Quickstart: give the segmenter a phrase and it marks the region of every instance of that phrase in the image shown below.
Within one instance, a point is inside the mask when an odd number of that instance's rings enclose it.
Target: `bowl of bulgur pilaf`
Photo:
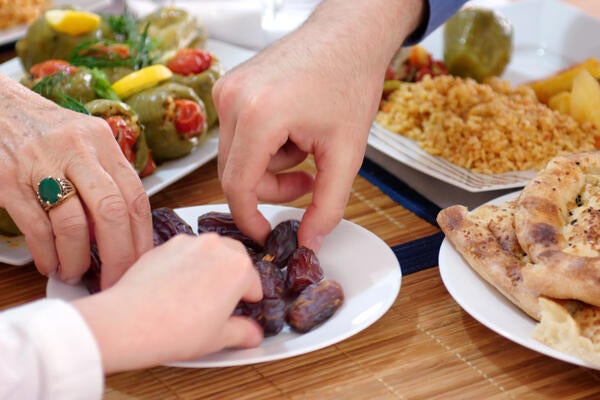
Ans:
[[[600,141],[600,131],[588,123],[580,124],[571,117],[553,110],[538,101],[532,89],[525,86],[512,86],[510,82],[494,77],[482,84],[473,80],[450,76],[438,76],[433,78],[427,77],[418,83],[404,83],[387,97],[376,116],[376,122],[387,130],[414,140],[420,147],[433,156],[440,157],[454,164],[473,172],[491,175],[514,171],[539,170],[554,156],[593,150]]]
[[[16,26],[22,24],[28,24],[34,20],[49,7],[50,1],[48,0],[0,0],[0,29],[4,29]]]

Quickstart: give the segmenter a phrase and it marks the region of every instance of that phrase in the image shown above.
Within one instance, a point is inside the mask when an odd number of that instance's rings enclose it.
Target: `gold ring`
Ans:
[[[38,183],[37,192],[37,197],[45,211],[48,211],[57,206],[76,193],[76,190],[72,183],[67,178],[54,178],[50,176],[43,179]]]

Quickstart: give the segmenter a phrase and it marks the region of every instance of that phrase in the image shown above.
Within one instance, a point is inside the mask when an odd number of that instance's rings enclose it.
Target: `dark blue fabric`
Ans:
[[[427,14],[421,24],[405,41],[403,45],[406,46],[417,44],[430,34],[441,25],[457,11],[458,11],[467,0],[428,0],[426,6],[428,9],[426,10]]]
[[[375,163],[365,158],[358,174],[366,179],[399,204],[416,215],[437,227],[436,217],[440,208],[411,188],[405,183]],[[430,236],[392,247],[394,252],[400,263],[403,275],[405,275],[438,265],[438,256],[440,245],[445,235],[440,232]]]
[[[436,217],[441,208],[436,205],[410,187],[404,182],[399,179],[380,166],[366,158],[365,158],[359,171],[359,175],[366,179],[395,201],[421,218],[437,227]]]
[[[406,275],[426,269],[438,265],[438,256],[440,247],[444,237],[442,231],[430,236],[392,247],[392,249],[398,259],[402,271],[402,275]]]

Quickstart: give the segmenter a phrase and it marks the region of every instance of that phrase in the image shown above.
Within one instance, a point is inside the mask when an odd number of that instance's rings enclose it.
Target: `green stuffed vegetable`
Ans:
[[[21,232],[14,222],[5,209],[0,208],[0,234],[7,236],[17,236],[22,234]]]
[[[207,126],[206,120],[207,116],[205,105],[192,88],[176,83],[168,82],[134,94],[125,101],[137,112],[140,121],[145,128],[146,139],[154,159],[158,163],[182,157],[190,153],[202,140],[206,136]]]
[[[89,102],[85,105],[91,115],[103,118],[109,125],[123,153],[141,177],[147,176],[153,172],[155,167],[153,160],[148,148],[143,128],[136,113],[130,106],[123,102],[115,100],[98,99]]]

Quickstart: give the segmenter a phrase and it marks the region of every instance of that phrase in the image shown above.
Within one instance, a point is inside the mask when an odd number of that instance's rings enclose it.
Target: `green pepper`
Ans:
[[[201,26],[195,18],[191,17],[187,11],[171,7],[162,7],[139,21],[140,32],[148,26],[148,36],[157,41],[159,50],[166,51],[171,51],[186,47],[195,48],[200,48],[204,46],[207,36],[206,30]]]
[[[12,219],[6,210],[0,207],[0,234],[8,236],[17,236],[22,234],[21,232]]]
[[[91,115],[106,119],[113,116],[120,116],[130,128],[136,133],[137,139],[133,147],[135,158],[133,166],[140,175],[150,160],[150,156],[144,132],[138,116],[130,106],[123,102],[115,100],[97,99],[85,104]]]
[[[480,82],[491,76],[500,76],[511,59],[513,29],[508,20],[497,12],[492,10],[470,7],[459,11],[446,22],[444,29],[444,60],[449,72],[453,75],[472,78]]]
[[[184,156],[190,153],[206,133],[206,128],[199,137],[187,138],[179,134],[175,125],[174,105],[176,99],[187,99],[197,102],[206,118],[206,109],[202,101],[191,88],[177,83],[168,82],[137,93],[126,99],[126,103],[137,112],[140,120],[145,129],[146,139],[154,160],[158,163]]]
[[[21,81],[23,85],[37,92],[43,96],[60,104],[63,95],[68,96],[82,103],[82,104],[101,97],[97,92],[97,78],[92,70],[82,67],[78,67],[77,71],[68,74],[58,73],[39,79],[34,79],[26,74]]]
[[[27,72],[31,66],[50,59],[55,59],[68,60],[71,53],[76,47],[84,41],[98,39],[102,36],[103,29],[106,28],[102,25],[97,29],[88,33],[75,36],[55,31],[47,22],[44,13],[29,26],[24,38],[18,41],[15,46],[16,53],[20,60],[23,67]]]
[[[216,108],[213,101],[212,94],[212,89],[215,83],[222,74],[221,66],[217,63],[214,63],[210,68],[199,74],[185,76],[178,74],[174,74],[169,80],[192,88],[205,105],[207,114],[207,123],[208,127],[212,127],[216,123],[218,118]]]

